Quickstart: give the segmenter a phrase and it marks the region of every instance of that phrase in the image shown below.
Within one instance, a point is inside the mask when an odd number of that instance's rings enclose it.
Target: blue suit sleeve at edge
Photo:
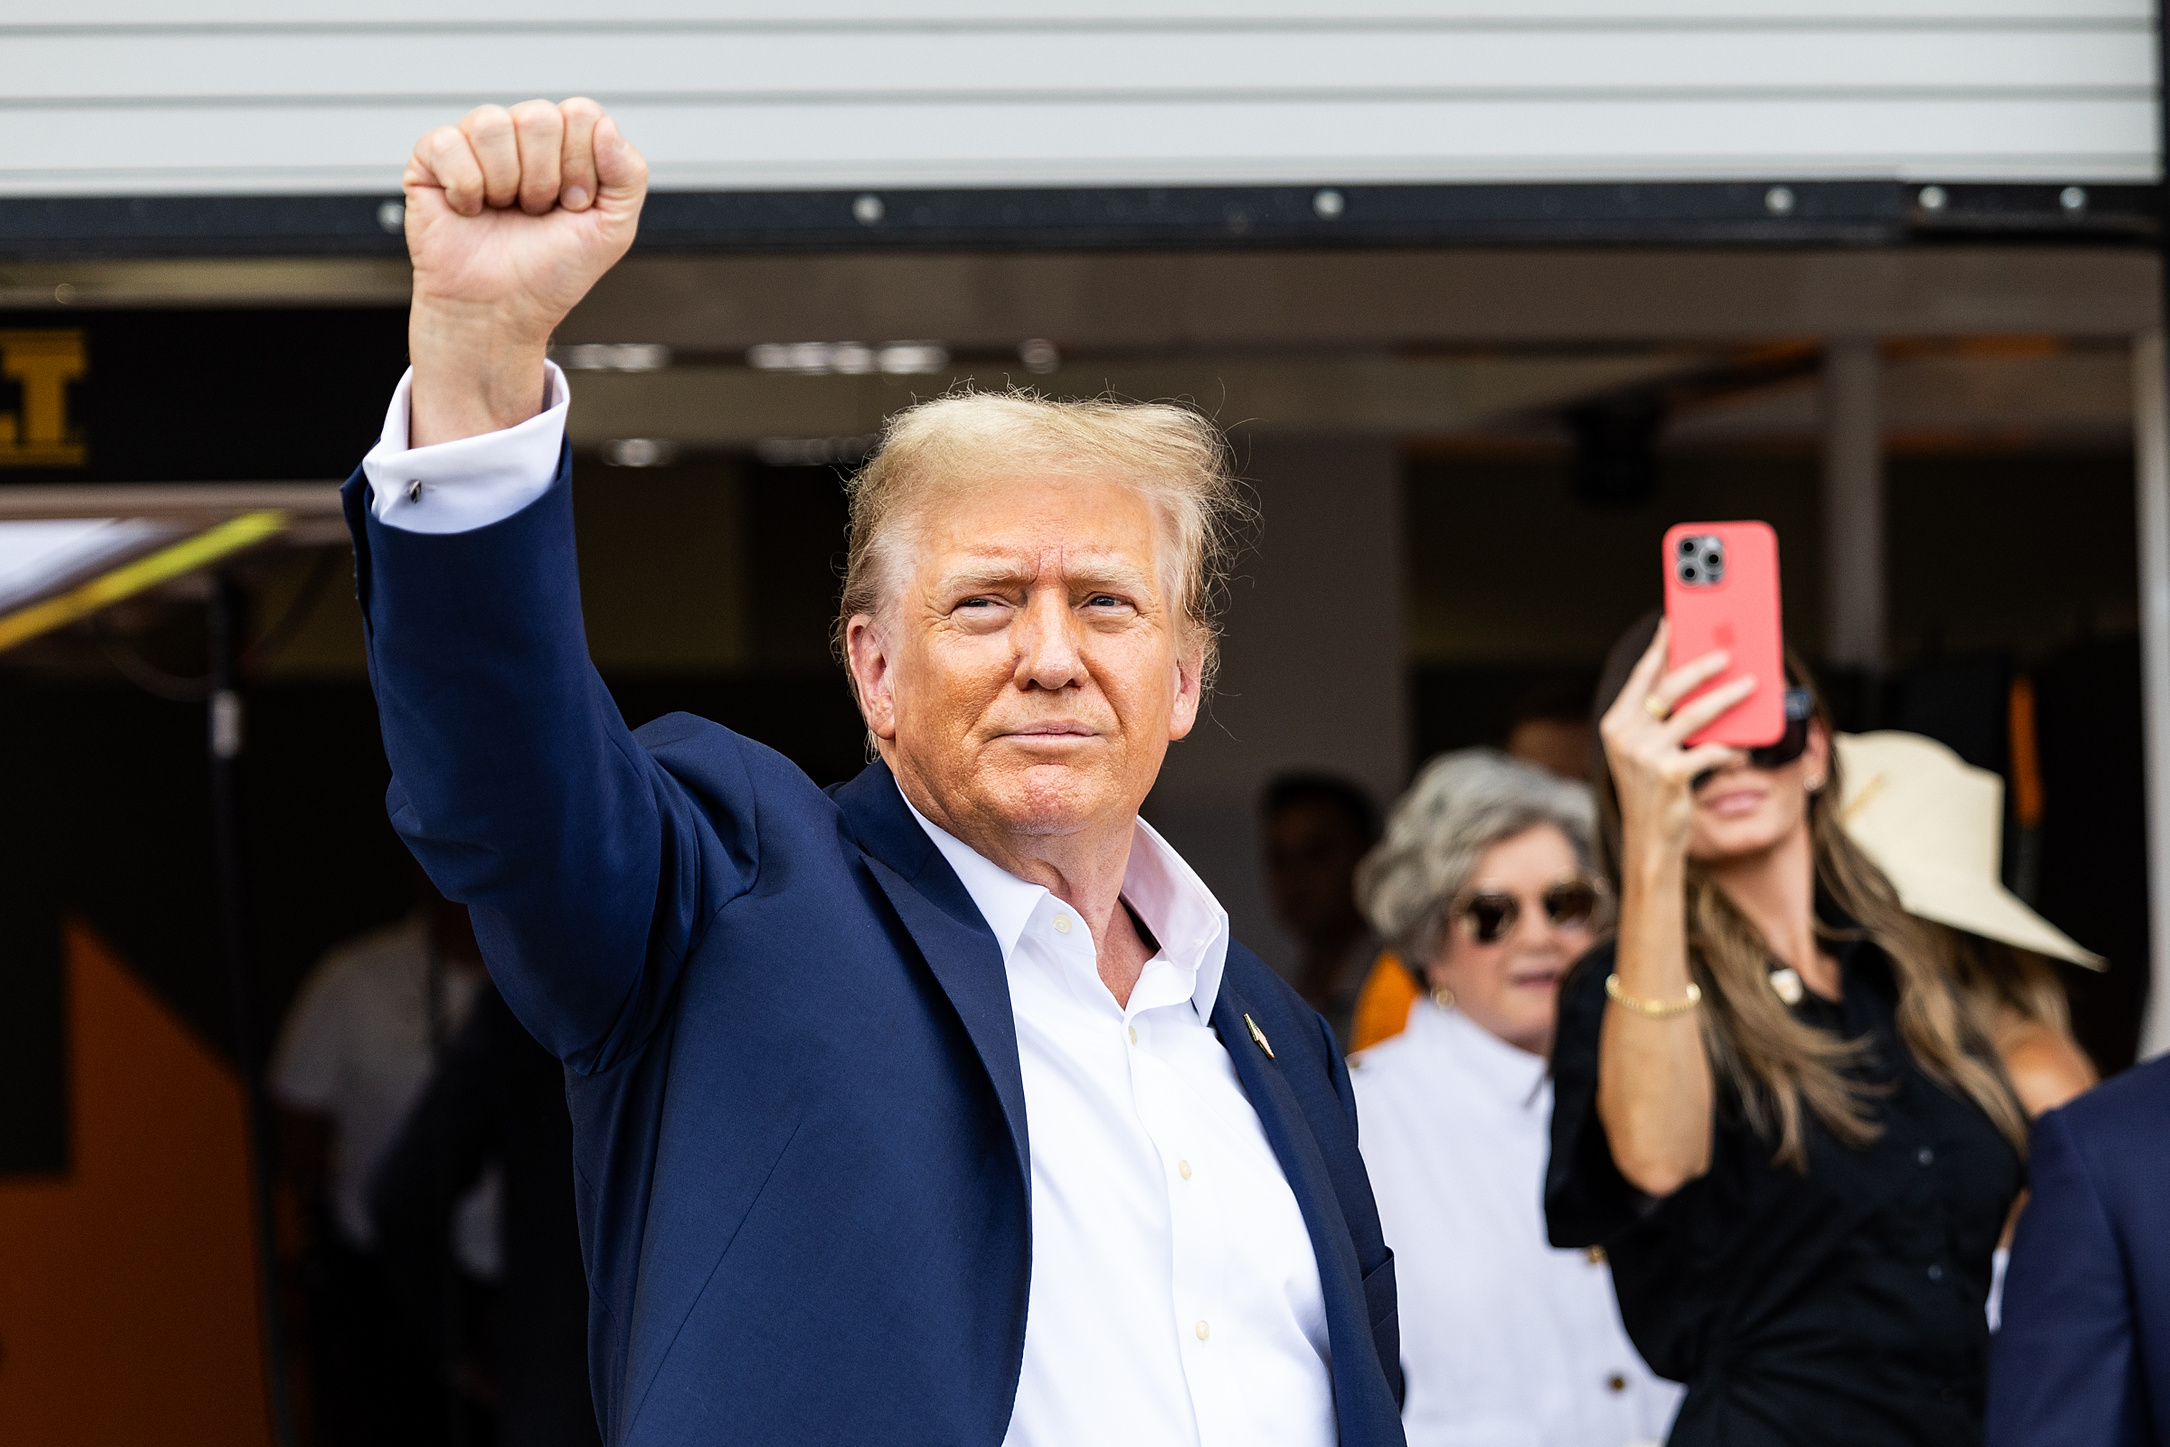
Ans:
[[[2122,1251],[2063,1111],[2044,1115],[2035,1127],[2030,1158],[2030,1196],[2016,1231],[2002,1302],[2002,1325],[1993,1343],[1985,1447],[2118,1447],[2138,1441],[2133,1371],[2133,1323]]]
[[[576,1070],[603,1069],[639,1045],[659,1018],[697,929],[754,877],[750,826],[720,839],[680,787],[634,739],[588,658],[579,597],[568,448],[549,491],[512,517],[465,533],[421,534],[383,526],[367,506],[368,483],[359,471],[346,485],[371,676],[394,780],[387,796],[393,823],[439,889],[467,904],[500,991],[528,1030]],[[726,812],[752,820],[751,785],[740,765],[724,788]]]

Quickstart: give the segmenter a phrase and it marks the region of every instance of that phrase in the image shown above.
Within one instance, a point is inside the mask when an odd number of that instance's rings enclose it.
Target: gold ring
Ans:
[[[1662,722],[1668,718],[1670,710],[1657,695],[1653,694],[1645,697],[1644,706],[1647,712],[1655,719]]]

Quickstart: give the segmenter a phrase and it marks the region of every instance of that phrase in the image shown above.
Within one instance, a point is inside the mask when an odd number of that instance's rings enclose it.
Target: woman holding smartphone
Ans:
[[[1616,939],[1595,947],[1563,985],[1554,1062],[1555,1102],[1545,1207],[1554,1246],[1602,1246],[1609,1255],[1625,1327],[1652,1369],[1689,1387],[1669,1440],[1677,1446],[1952,1446],[1980,1441],[1992,1250],[2022,1182],[2026,1121],[1993,1050],[1965,1008],[1925,931],[1839,825],[1832,726],[1804,677],[1733,680],[1690,699],[1728,664],[1721,652],[1667,672],[1664,627],[1648,621],[1617,646],[1600,687],[1603,845],[1621,904]],[[1687,742],[1758,688],[1785,689],[1786,735],[1754,750]]]

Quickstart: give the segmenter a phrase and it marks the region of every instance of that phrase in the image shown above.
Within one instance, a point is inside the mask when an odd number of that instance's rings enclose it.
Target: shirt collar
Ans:
[[[1161,954],[1174,963],[1197,969],[1191,1002],[1200,1020],[1210,1019],[1224,971],[1229,941],[1228,916],[1211,892],[1171,846],[1143,818],[1137,818],[1121,893],[1158,942]],[[1031,916],[1049,891],[1007,872],[926,818],[898,788],[907,809],[951,866],[994,935],[1008,967]]]
[[[1479,1082],[1502,1103],[1516,1109],[1526,1109],[1537,1103],[1549,1065],[1543,1058],[1502,1041],[1456,1009],[1444,1009],[1428,998],[1418,1000],[1411,1014],[1408,1028],[1422,1038],[1436,1039],[1448,1058]]]

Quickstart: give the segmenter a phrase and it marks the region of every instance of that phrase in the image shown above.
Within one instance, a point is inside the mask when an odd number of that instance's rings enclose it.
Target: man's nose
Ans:
[[[1029,684],[1052,690],[1078,683],[1084,674],[1077,620],[1063,589],[1034,588],[1012,627],[1017,641],[1016,681],[1022,686]]]

